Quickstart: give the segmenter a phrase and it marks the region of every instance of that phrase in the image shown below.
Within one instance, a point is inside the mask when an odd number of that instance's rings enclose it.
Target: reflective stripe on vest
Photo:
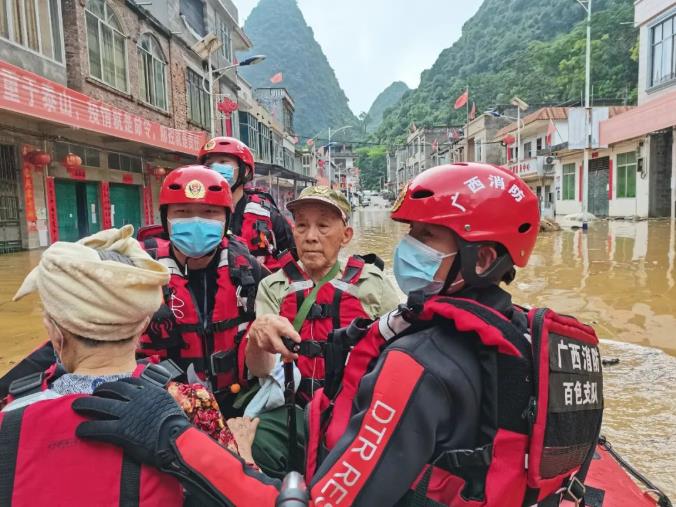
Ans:
[[[299,332],[303,340],[326,341],[330,332],[334,329],[347,326],[356,318],[367,318],[368,316],[358,296],[357,283],[360,277],[365,263],[359,256],[349,257],[341,276],[327,283],[319,290],[315,301]],[[289,283],[289,288],[280,305],[280,314],[293,322],[305,298],[312,290],[314,284],[295,261],[289,251],[278,259]],[[301,356],[298,360],[298,366],[304,379],[323,380],[325,373],[324,359],[320,357],[310,358]]]
[[[273,205],[265,196],[253,191],[246,190],[243,198],[246,202],[242,215],[241,226],[236,232],[253,255],[271,271],[279,269],[279,263],[275,257],[277,250],[276,240],[271,215]]]
[[[483,371],[481,414],[497,414],[497,425],[489,419],[478,421],[477,447],[439,452],[422,471],[412,486],[409,499],[412,503],[429,501],[438,505],[519,507],[536,503],[550,496],[584,467],[587,459],[591,458],[600,426],[602,407],[600,361],[598,357],[598,341],[592,329],[571,318],[558,315],[550,310],[532,311],[529,315],[530,339],[501,314],[472,300],[437,296],[428,300],[418,314],[396,310],[382,317],[353,348],[344,371],[341,385],[332,401],[320,391],[310,403],[306,476],[312,477],[324,457],[323,446],[330,451],[345,432],[350,419],[360,380],[372,367],[385,346],[402,335],[436,325],[442,318],[461,332],[475,333],[480,346],[478,356]],[[573,391],[566,397],[567,388],[574,389],[578,383],[589,388],[589,404],[580,396],[577,406]],[[561,348],[575,353],[559,356]],[[592,400],[592,391],[598,390],[598,399]],[[575,356],[580,351],[587,360]],[[599,362],[596,370],[594,366],[595,356]],[[539,361],[533,363],[533,354]]]
[[[206,325],[196,307],[194,298],[188,286],[188,280],[170,254],[170,242],[155,238],[157,259],[171,271],[170,283],[164,288],[164,304],[153,317],[147,331],[141,338],[141,353],[171,358],[186,372],[191,363],[200,377],[211,381],[213,390],[219,391],[246,380],[245,375],[243,337],[249,324],[253,319],[253,306],[256,287],[247,249],[233,238],[223,240],[217,274],[217,286],[212,313]]]
[[[71,410],[72,401],[84,395],[71,394],[43,400],[12,410],[0,413],[0,507],[43,505],[118,505],[122,507],[159,505],[176,506],[184,505],[182,487],[177,480],[151,467],[144,469],[118,447],[79,439],[75,435],[76,427],[87,419]],[[140,364],[134,372],[133,376],[141,376],[150,365]]]

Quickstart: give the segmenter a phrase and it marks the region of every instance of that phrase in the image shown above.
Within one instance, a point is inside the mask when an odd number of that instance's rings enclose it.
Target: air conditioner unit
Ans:
[[[544,164],[547,165],[553,165],[556,159],[554,156],[546,156],[545,159]]]

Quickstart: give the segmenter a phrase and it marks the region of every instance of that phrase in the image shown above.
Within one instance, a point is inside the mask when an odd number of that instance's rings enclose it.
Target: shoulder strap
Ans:
[[[383,271],[385,265],[383,260],[378,256],[374,253],[370,253],[368,254],[360,255],[366,264],[371,264],[378,268],[379,270]]]
[[[341,280],[346,283],[352,283],[352,284],[357,282],[365,264],[364,260],[361,256],[354,255],[349,258],[345,268],[342,275]]]
[[[248,290],[256,285],[253,275],[253,269],[252,262],[255,262],[251,256],[247,247],[236,238],[232,236],[228,238],[227,248],[228,260],[228,266],[231,278],[236,286],[242,286],[243,290]]]
[[[262,201],[267,201],[268,207],[271,207],[277,209],[278,207],[274,199],[270,193],[260,190],[246,190],[249,196],[256,196]]]
[[[280,266],[287,278],[291,283],[298,282],[302,282],[307,280],[307,278],[300,267],[295,260],[290,251],[283,251],[277,258],[281,266]]]
[[[141,477],[141,465],[136,461],[125,451],[123,455],[120,482],[120,496],[119,507],[138,507],[140,503]]]
[[[2,470],[2,474],[0,474],[0,506],[11,506],[12,504],[14,481],[16,470],[20,435],[23,415],[27,407],[22,407],[15,410],[4,412],[2,418],[2,423],[0,427],[0,470]]]

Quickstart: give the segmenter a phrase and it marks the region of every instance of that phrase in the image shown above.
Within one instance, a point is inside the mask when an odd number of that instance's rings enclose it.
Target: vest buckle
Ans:
[[[576,507],[584,504],[584,499],[586,492],[586,488],[584,484],[580,481],[576,475],[574,475],[569,478],[567,485],[559,490],[557,493],[562,493],[562,497],[573,502]]]
[[[44,377],[44,372],[37,372],[12,381],[9,387],[9,394],[15,397],[31,394],[40,391]]]

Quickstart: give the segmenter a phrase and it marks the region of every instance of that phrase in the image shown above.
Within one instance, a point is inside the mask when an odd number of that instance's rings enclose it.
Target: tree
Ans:
[[[387,178],[387,168],[386,157],[387,151],[384,146],[377,146],[373,147],[365,147],[355,150],[359,156],[358,165],[360,172],[360,188],[367,190],[381,190],[381,182]]]
[[[363,111],[359,114],[359,118],[361,125],[362,132],[365,136],[367,131],[367,126],[369,123],[371,118],[370,118],[369,114]]]

